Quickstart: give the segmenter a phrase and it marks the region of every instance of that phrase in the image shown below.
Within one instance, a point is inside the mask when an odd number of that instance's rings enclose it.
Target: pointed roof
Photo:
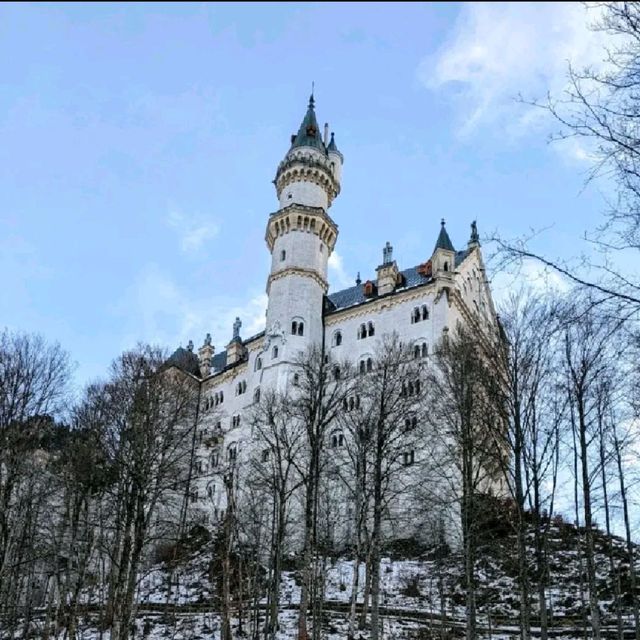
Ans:
[[[442,249],[450,251],[455,252],[454,247],[450,239],[445,227],[445,222],[444,217],[441,221],[441,228],[434,250],[434,252],[439,249]]]
[[[335,140],[334,132],[331,132],[331,138],[329,143],[327,147],[327,152],[330,153],[332,152],[338,154],[342,159],[342,154],[338,149]]]
[[[307,111],[299,128],[298,132],[292,140],[291,148],[306,146],[310,146],[325,151],[324,143],[323,143],[320,129],[316,117],[314,108],[315,102],[314,97],[312,92],[309,101]]]

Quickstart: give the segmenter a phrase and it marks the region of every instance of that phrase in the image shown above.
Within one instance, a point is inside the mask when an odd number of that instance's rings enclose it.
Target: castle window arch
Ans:
[[[416,323],[420,321],[420,311],[419,307],[415,307],[412,312],[411,319],[411,323]]]
[[[428,309],[426,305],[422,305],[421,310],[421,319],[423,320],[427,320],[429,317],[429,313]]]
[[[342,343],[342,331],[338,330],[334,332],[333,339],[333,345],[336,346],[340,346]]]
[[[373,323],[370,320],[368,323],[368,335],[369,337],[374,336],[375,332],[375,328]]]
[[[278,358],[279,354],[279,351],[278,346],[274,346],[272,350],[272,359],[274,359]]]
[[[344,447],[344,435],[341,431],[337,431],[331,434],[331,447],[335,448]]]
[[[291,335],[304,336],[304,321],[301,317],[297,317],[292,320],[291,325]]]
[[[237,458],[237,445],[235,442],[230,444],[229,445],[227,449],[227,460],[230,462],[234,462]]]
[[[280,253],[280,261],[285,261],[286,257],[286,250],[282,249]]]
[[[256,359],[255,364],[255,370],[258,371],[262,369],[262,359],[259,355]]]
[[[423,342],[421,346],[421,357],[427,357],[428,353],[428,347],[426,342]]]
[[[299,386],[299,380],[300,378],[298,373],[294,373],[293,378],[293,383],[292,381],[293,386]]]
[[[358,331],[357,338],[359,339],[363,339],[367,337],[367,331],[366,324],[362,323],[359,328]]]
[[[445,261],[444,264],[444,271],[447,272],[449,271],[449,265],[448,261]]]
[[[254,390],[253,399],[255,403],[259,403],[260,401],[261,394],[260,387],[258,387]]]

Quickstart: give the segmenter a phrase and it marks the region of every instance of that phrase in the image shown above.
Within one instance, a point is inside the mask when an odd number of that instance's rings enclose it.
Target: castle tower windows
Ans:
[[[280,253],[280,262],[285,261],[286,257],[286,250],[282,249]]]
[[[262,369],[262,359],[260,356],[256,358],[255,365],[255,370],[258,371]]]
[[[333,338],[333,345],[336,346],[340,346],[342,343],[342,333],[339,329],[334,333]]]
[[[278,346],[274,346],[272,350],[272,359],[277,359],[279,354],[279,351]]]
[[[304,322],[300,320],[294,320],[291,324],[291,333],[292,335],[303,336],[304,334]]]
[[[253,397],[253,401],[256,403],[259,403],[260,401],[261,394],[260,387],[257,387],[254,391]]]

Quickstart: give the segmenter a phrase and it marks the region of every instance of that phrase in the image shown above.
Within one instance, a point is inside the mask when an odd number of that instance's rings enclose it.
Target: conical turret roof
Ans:
[[[450,251],[455,252],[455,249],[450,239],[445,227],[445,221],[446,220],[442,219],[441,224],[441,228],[435,247],[434,252],[438,250],[438,249],[442,249]]]
[[[324,152],[325,148],[314,110],[315,103],[313,94],[311,94],[308,105],[307,111],[299,128],[298,132],[293,139],[291,148],[309,146],[317,148]]]

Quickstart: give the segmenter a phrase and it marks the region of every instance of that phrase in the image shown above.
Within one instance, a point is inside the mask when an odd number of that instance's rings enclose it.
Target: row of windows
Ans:
[[[343,399],[343,409],[346,411],[351,411],[355,409],[360,409],[360,395],[356,395],[351,397]]]
[[[207,397],[204,402],[204,410],[207,411],[216,406],[224,402],[224,395],[223,391],[219,391],[214,393],[211,397]]]
[[[413,354],[415,359],[422,357],[427,357],[428,353],[428,347],[426,341],[421,344],[415,344]]]
[[[415,307],[412,312],[411,317],[411,324],[415,323],[429,319],[429,313],[426,305],[422,305],[421,307]]]
[[[357,338],[360,339],[364,339],[368,337],[371,337],[375,335],[375,328],[373,323],[370,321],[367,323],[362,323],[358,329]]]
[[[407,396],[418,395],[420,394],[421,387],[421,383],[419,379],[413,381],[403,382],[401,391],[400,395],[403,397]]]

